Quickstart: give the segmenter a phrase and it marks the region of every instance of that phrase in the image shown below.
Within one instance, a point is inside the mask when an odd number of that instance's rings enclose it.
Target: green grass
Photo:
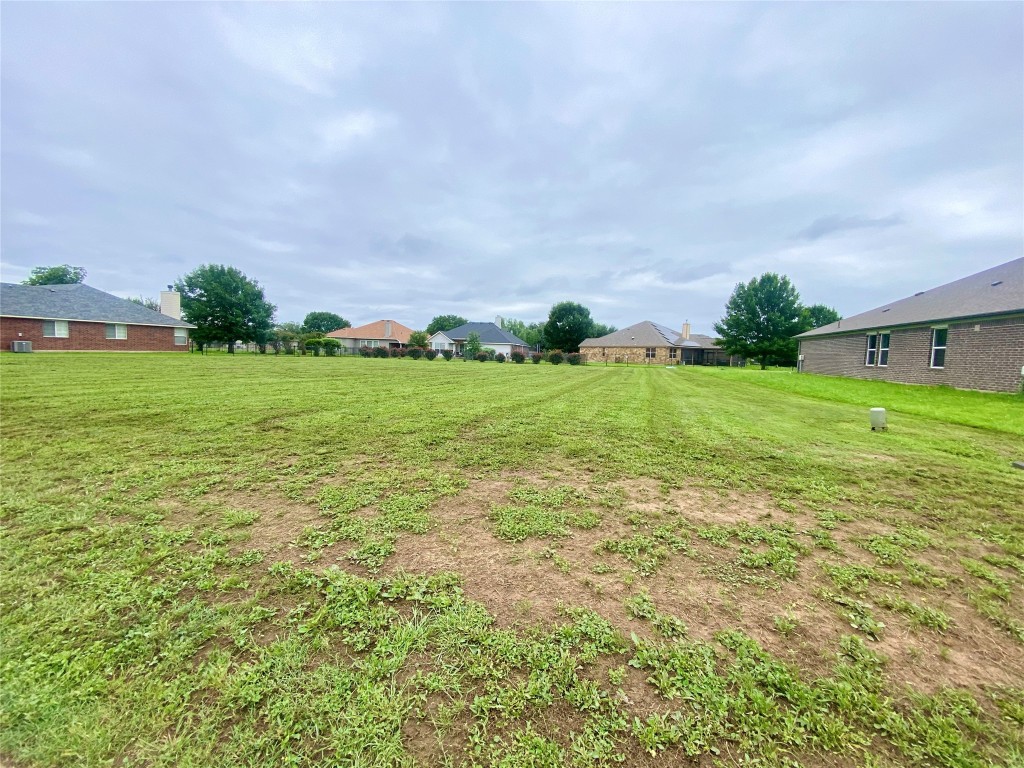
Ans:
[[[0,357],[0,536],[0,761],[16,765],[323,766],[684,764],[980,766],[1010,764],[1024,756],[1024,512],[1024,476],[1010,461],[1024,459],[1024,399],[1005,396],[748,370],[493,364],[307,357],[41,354]],[[889,432],[871,433],[866,408],[889,408]],[[970,661],[968,678],[948,656]]]

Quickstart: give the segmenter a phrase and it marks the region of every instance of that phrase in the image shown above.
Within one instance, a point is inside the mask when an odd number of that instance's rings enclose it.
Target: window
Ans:
[[[948,329],[946,328],[932,328],[932,336],[930,368],[944,368]]]
[[[188,340],[187,334],[187,330],[184,328],[174,328],[174,345],[186,345]]]
[[[886,367],[888,362],[890,339],[890,333],[883,333],[879,335],[879,341],[878,364],[879,367]]]
[[[69,338],[69,330],[68,321],[60,320],[43,320],[43,336],[51,338]]]
[[[878,346],[878,334],[871,334],[867,336],[867,350],[865,360],[865,366],[872,366],[876,365]]]
[[[363,340],[361,346],[372,348],[376,348],[380,346],[380,340],[374,339],[370,339],[366,340]]]
[[[115,339],[120,340],[127,339],[127,325],[121,324],[108,323],[105,327],[105,339]]]
[[[656,355],[656,348],[646,348],[646,357],[649,361],[655,359]]]
[[[676,348],[669,348],[669,359],[672,360],[676,360],[678,351]]]

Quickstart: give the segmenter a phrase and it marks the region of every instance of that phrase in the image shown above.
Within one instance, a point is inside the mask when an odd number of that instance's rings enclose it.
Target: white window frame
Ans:
[[[119,323],[105,323],[105,339],[110,340],[127,340],[127,324]]]
[[[948,326],[937,326],[932,327],[929,363],[930,369],[944,369],[945,365],[945,357],[948,344]],[[935,365],[935,352],[941,349],[943,360],[942,365]],[[936,345],[936,338],[939,331],[946,333],[943,345]]]
[[[668,356],[670,360],[678,360],[678,349],[674,347],[670,347],[669,350]]]
[[[180,346],[187,345],[188,339],[187,328],[175,327],[174,330],[174,344]]]
[[[877,367],[887,367],[891,343],[891,333],[887,331],[879,331],[878,337]]]
[[[876,366],[877,360],[879,337],[879,333],[871,333],[866,336],[867,349],[866,349],[864,366],[869,367]]]
[[[647,360],[652,360],[656,359],[657,348],[652,348],[648,347],[650,348],[646,348],[646,352],[645,352]]]
[[[43,320],[43,338],[69,338],[69,325],[67,320]],[[52,325],[52,333],[47,333],[48,325]]]

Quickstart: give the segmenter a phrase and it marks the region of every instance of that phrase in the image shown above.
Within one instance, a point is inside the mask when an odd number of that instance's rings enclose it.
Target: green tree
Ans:
[[[22,284],[29,285],[49,285],[82,283],[87,275],[86,270],[82,267],[65,265],[47,267],[43,266],[33,268],[28,279]]]
[[[257,282],[248,278],[236,268],[222,265],[202,265],[177,281],[175,288],[181,295],[182,314],[185,320],[198,326],[189,334],[201,347],[215,341],[228,343],[228,353],[234,353],[235,341],[266,343],[270,336],[275,306],[266,301],[263,290]]]
[[[408,343],[408,347],[415,348],[426,348],[430,342],[426,331],[413,331],[410,335]]]
[[[150,297],[128,297],[127,300],[151,310],[159,312],[160,310],[160,306],[159,301]]]
[[[772,273],[767,273],[737,285],[727,303],[725,316],[713,327],[722,340],[721,345],[726,352],[758,360],[763,371],[769,360],[784,361],[795,359],[796,342],[792,337],[801,331],[801,308],[798,292],[787,277]]]
[[[465,324],[469,321],[457,315],[440,315],[434,317],[426,329],[428,336],[440,331],[447,331]]]
[[[815,329],[842,319],[840,314],[833,308],[821,304],[817,304],[801,308],[800,323],[800,332]]]
[[[506,319],[503,325],[504,329],[522,340],[529,346],[534,348],[544,345],[544,322],[539,322],[527,323],[523,321],[515,319]]]
[[[307,314],[302,325],[302,330],[307,333],[313,333],[321,336],[335,330],[351,327],[351,322],[334,313],[323,311],[315,311]]]
[[[587,338],[597,338],[614,333],[617,329],[614,325],[606,325],[594,322],[588,334]]]
[[[550,349],[560,349],[566,352],[575,352],[579,350],[579,343],[589,336],[593,323],[589,309],[582,305],[571,301],[565,301],[554,305],[550,311],[548,320],[544,327],[544,335],[546,346]]]
[[[463,357],[468,360],[473,359],[482,351],[483,347],[478,332],[470,332],[463,346]]]

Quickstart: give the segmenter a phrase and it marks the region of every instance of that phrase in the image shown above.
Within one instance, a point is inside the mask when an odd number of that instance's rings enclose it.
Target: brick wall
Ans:
[[[719,351],[693,351],[665,346],[661,347],[654,347],[655,355],[654,359],[648,359],[646,353],[647,347],[613,347],[585,346],[580,349],[589,363],[610,362],[637,364],[666,365],[701,364],[705,361],[725,364],[730,361],[730,357]]]
[[[32,341],[33,351],[187,351],[189,346],[174,344],[174,329],[170,327],[127,325],[127,338],[119,340],[105,338],[105,323],[74,321],[68,321],[69,336],[65,338],[43,337],[43,320],[13,318],[1,318],[0,323],[0,350],[10,351],[12,340]]]
[[[1021,369],[1024,364],[1024,316],[949,323],[944,369],[930,369],[931,339],[931,326],[891,329],[888,367],[865,366],[867,330],[844,335],[801,340],[800,352],[804,357],[802,368],[803,372],[920,384],[945,385],[967,389],[1015,392],[1021,385]]]

